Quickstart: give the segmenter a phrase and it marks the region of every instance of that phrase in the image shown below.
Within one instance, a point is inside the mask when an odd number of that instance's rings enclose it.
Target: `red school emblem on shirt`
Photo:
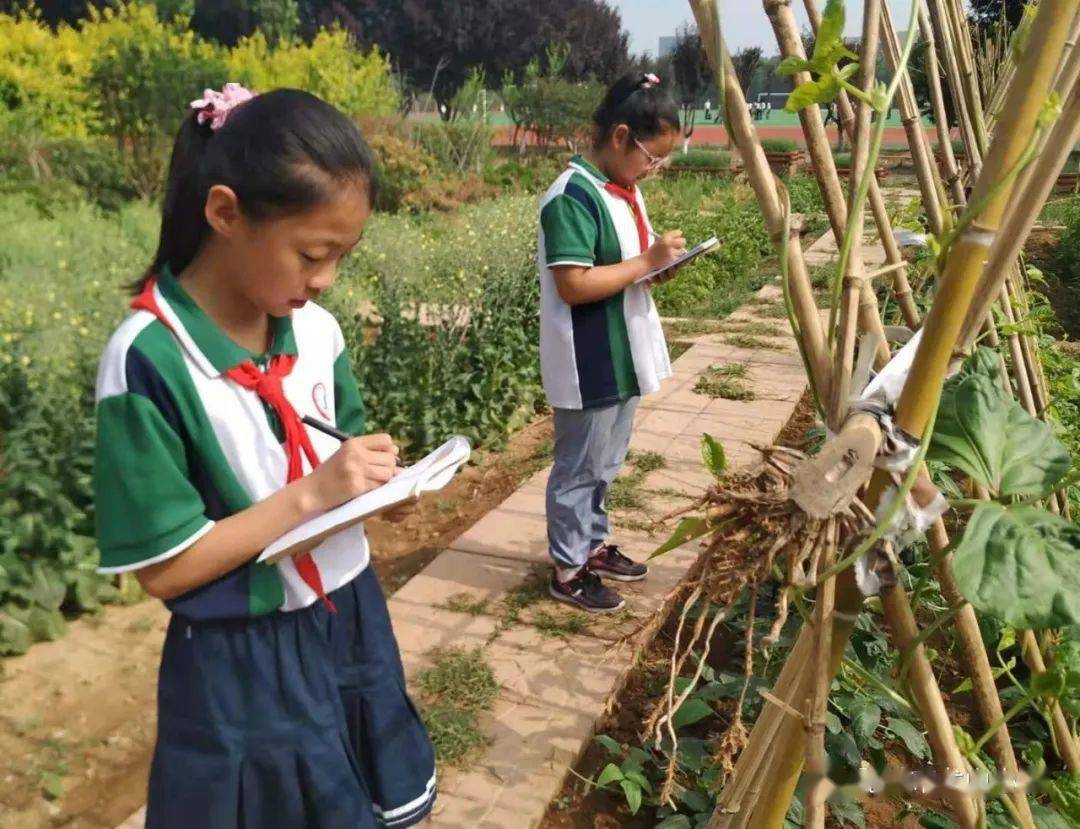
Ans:
[[[315,406],[320,415],[328,421],[331,419],[328,402],[327,389],[323,383],[319,382],[312,388],[312,399]]]

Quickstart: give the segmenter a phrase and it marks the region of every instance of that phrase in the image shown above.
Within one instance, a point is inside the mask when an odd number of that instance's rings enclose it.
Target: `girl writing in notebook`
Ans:
[[[593,117],[595,132],[591,152],[574,158],[541,199],[538,253],[541,285],[540,354],[543,385],[554,414],[554,463],[545,494],[549,549],[554,565],[549,591],[556,598],[593,612],[618,610],[624,600],[600,578],[629,581],[645,578],[648,568],[624,555],[617,545],[608,543],[609,525],[604,503],[608,487],[626,458],[636,404],[642,395],[655,392],[671,372],[668,350],[648,283],[637,283],[641,277],[674,261],[685,251],[685,239],[676,229],[658,236],[651,227],[637,182],[664,162],[680,135],[678,108],[653,74],[628,74],[612,85]]]
[[[159,673],[157,740],[149,779],[148,828],[410,827],[428,815],[435,796],[434,757],[428,736],[405,690],[401,660],[361,525],[334,535],[311,550],[271,566],[253,561],[272,541],[310,517],[393,478],[398,450],[387,435],[364,435],[342,443],[301,423],[306,415],[355,435],[364,434],[364,410],[339,324],[314,301],[333,284],[339,262],[358,242],[374,201],[373,157],[355,124],[321,99],[297,90],[280,89],[257,95],[229,83],[195,103],[179,129],[171,159],[157,254],[137,287],[131,313],[112,335],[101,360],[97,384],[96,517],[103,573],[134,572],[143,588],[172,610]]]

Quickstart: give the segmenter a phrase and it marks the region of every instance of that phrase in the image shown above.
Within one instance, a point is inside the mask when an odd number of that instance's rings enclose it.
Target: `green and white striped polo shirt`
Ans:
[[[568,169],[559,176],[541,199],[538,239],[538,259],[541,290],[540,349],[542,380],[549,404],[555,408],[580,409],[606,405],[657,391],[662,380],[671,375],[670,359],[659,317],[649,289],[643,285],[632,285],[606,300],[571,306],[559,296],[551,267],[558,265],[602,266],[618,263],[643,252],[630,204],[604,189],[608,178],[580,155],[572,157]],[[635,197],[651,232],[640,189],[635,188]]]
[[[280,422],[255,393],[224,377],[223,372],[251,358],[262,368],[277,353],[297,354],[295,366],[283,383],[284,392],[300,416],[311,415],[355,435],[364,433],[364,410],[340,328],[332,314],[312,303],[272,322],[272,347],[267,355],[254,355],[231,340],[198,307],[167,268],[162,270],[155,285],[155,302],[173,330],[147,310],[134,311],[121,323],[106,346],[97,375],[97,432],[94,477],[97,536],[101,554],[100,573],[132,571],[183,552],[221,520],[264,499],[286,484],[287,464]],[[300,609],[317,599],[289,559],[270,566],[253,560],[216,580],[165,603],[173,611],[193,619],[242,617]],[[369,564],[369,550],[361,524],[327,539],[311,551],[327,594],[351,580]],[[318,431],[308,430],[315,451],[323,461],[338,449],[338,441]]]

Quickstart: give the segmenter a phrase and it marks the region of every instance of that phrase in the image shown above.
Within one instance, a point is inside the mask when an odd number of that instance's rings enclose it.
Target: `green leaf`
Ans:
[[[1042,784],[1054,805],[1062,815],[1066,817],[1073,826],[1080,825],[1080,773],[1063,774],[1051,780],[1044,780]]]
[[[895,718],[888,718],[886,728],[893,734],[901,740],[914,757],[923,760],[929,759],[930,755],[929,746],[923,733],[908,721]]]
[[[62,575],[48,568],[40,562],[35,562],[32,571],[32,583],[30,589],[29,598],[36,604],[43,608],[54,611],[60,607],[66,594],[66,587]]]
[[[919,820],[920,825],[925,829],[956,829],[956,824],[949,818],[933,811],[925,811]]]
[[[663,554],[705,534],[709,529],[708,523],[705,519],[697,518],[685,518],[680,521],[671,537],[647,557],[650,559]]]
[[[626,798],[629,807],[632,814],[636,815],[641,806],[642,798],[642,789],[637,783],[623,779],[620,783]]]
[[[1061,814],[1039,803],[1031,803],[1031,810],[1035,825],[1039,829],[1077,829],[1080,825],[1080,819],[1068,819]]]
[[[690,725],[714,714],[713,709],[703,700],[692,696],[683,703],[675,713],[672,720],[676,729]]]
[[[26,652],[32,643],[34,638],[28,626],[22,621],[0,610],[0,655],[20,655]]]
[[[809,71],[811,67],[810,62],[794,55],[790,55],[782,60],[777,66],[775,70],[776,74],[781,75],[792,75],[801,71]]]
[[[991,615],[1016,628],[1056,628],[1080,622],[1080,527],[1047,511],[1028,506],[1005,507],[988,501],[976,507],[954,552],[953,570],[959,589],[977,611]]]
[[[826,711],[825,716],[825,725],[828,732],[832,734],[839,734],[843,729],[843,727],[839,717],[832,711]]]
[[[801,84],[790,94],[785,105],[785,110],[794,113],[808,106],[831,102],[836,98],[840,90],[839,80],[829,74],[816,81],[812,81]]]
[[[643,771],[640,767],[631,768],[627,769],[625,763],[623,767],[624,776],[624,780],[633,782],[639,786],[644,791],[651,794],[652,790],[651,785],[648,780]]]
[[[26,622],[35,640],[54,641],[63,637],[66,632],[66,623],[61,613],[57,610],[50,610],[40,607],[32,607],[27,613]]]
[[[696,813],[711,812],[713,808],[713,801],[706,793],[696,789],[686,789],[678,795],[679,799],[689,808]]]
[[[849,63],[839,69],[837,75],[838,79],[842,81],[846,81],[856,74],[859,68],[859,63]]]
[[[876,112],[881,113],[885,112],[888,102],[888,90],[884,83],[879,81],[874,86],[870,94],[871,105]]]
[[[42,794],[46,799],[51,801],[59,799],[63,793],[65,775],[52,771],[42,772],[41,779]]]
[[[690,819],[686,815],[680,814],[674,814],[669,816],[656,825],[653,829],[691,829],[692,825]]]
[[[843,0],[829,0],[826,4],[816,36],[813,57],[815,62],[828,57],[835,52],[838,46],[843,48],[843,34],[845,22],[845,12]]]
[[[861,743],[867,742],[876,732],[882,713],[881,708],[876,704],[864,701],[858,701],[854,707],[848,711],[852,717],[854,732],[857,740]]]
[[[618,756],[622,756],[622,748],[620,744],[612,738],[610,736],[601,734],[602,735],[595,735],[594,740],[604,747],[609,753]]]
[[[1047,671],[1033,676],[1031,680],[1031,691],[1034,695],[1055,698],[1068,715],[1075,717],[1080,713],[1080,642],[1068,641],[1059,644],[1054,650],[1052,658],[1047,667]]]
[[[611,737],[605,734],[594,735],[594,740],[606,749],[609,753],[621,756],[623,753],[623,748],[621,744]]]
[[[596,782],[596,787],[603,787],[613,782],[622,780],[623,776],[622,772],[618,766],[613,763],[609,763],[602,771]]]
[[[972,371],[944,388],[928,457],[963,471],[999,496],[1043,495],[1053,490],[1055,484],[1069,471],[1071,460],[1068,449],[1055,435],[1050,425],[1031,416],[1016,401],[1005,398],[994,381],[979,372]]]
[[[1004,666],[995,667],[991,669],[992,676],[996,679],[1008,671],[1010,671],[1016,666],[1016,658],[1012,656]],[[973,690],[973,683],[970,677],[960,683],[957,687],[953,689],[952,693],[968,692]]]
[[[704,464],[714,476],[719,477],[726,471],[728,464],[725,451],[720,443],[707,433],[702,435],[701,444],[702,453]]]

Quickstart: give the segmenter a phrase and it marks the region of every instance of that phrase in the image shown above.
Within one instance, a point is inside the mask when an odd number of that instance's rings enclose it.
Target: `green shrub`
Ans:
[[[147,197],[157,194],[163,185],[163,175],[175,133],[190,104],[207,87],[219,88],[227,79],[228,71],[215,46],[195,40],[182,18],[166,24],[159,22],[153,6],[121,6],[127,26],[110,33],[101,45],[93,60],[87,84],[102,128],[122,149],[131,181],[140,194]]]
[[[389,132],[369,132],[366,136],[369,144],[379,159],[377,209],[395,212],[403,207],[406,195],[420,188],[424,182],[435,174],[436,162],[429,154],[416,144]]]
[[[374,50],[366,52],[359,49],[347,32],[338,26],[318,32],[310,43],[287,38],[272,46],[261,31],[242,40],[224,55],[230,80],[241,82],[253,89],[263,91],[278,87],[300,88],[319,96],[348,114],[376,116],[394,114],[399,104],[399,97],[392,80],[389,58]]]
[[[1080,196],[1073,196],[1056,203],[1054,211],[1055,216],[1066,228],[1054,247],[1051,258],[1051,271],[1067,286],[1080,289]]]
[[[692,149],[684,153],[675,152],[672,156],[671,166],[675,168],[684,167],[694,167],[725,170],[731,167],[731,156],[728,152],[706,149]]]
[[[850,168],[852,164],[852,154],[849,152],[839,152],[833,153],[833,157],[836,167],[841,168]]]
[[[12,128],[11,118],[17,118],[17,128],[38,132],[47,137],[85,136],[91,132],[93,113],[88,104],[82,80],[89,68],[91,56],[90,39],[63,23],[53,32],[32,14],[0,15],[0,127]]]
[[[499,446],[543,406],[538,359],[538,323],[539,287],[535,269],[535,200],[530,197],[509,197],[463,209],[450,220],[389,218],[366,236],[365,253],[342,278],[337,307],[350,344],[372,426],[402,439],[411,457],[428,450],[456,432],[466,435],[476,446]],[[361,296],[372,295],[383,322],[375,342],[365,345],[360,334],[365,321],[353,303]],[[420,318],[420,302],[435,321],[428,325]]]
[[[793,140],[789,138],[773,137],[761,139],[761,146],[765,152],[774,152],[779,153],[796,151],[799,145]]]
[[[586,140],[590,128],[591,116],[604,94],[603,86],[593,81],[568,81],[562,76],[568,54],[568,47],[553,45],[548,48],[546,55],[546,68],[542,69],[539,60],[533,59],[526,67],[523,80],[518,84],[508,72],[504,80],[501,94],[508,113],[519,130],[534,133],[542,147],[564,145],[574,148]]]
[[[717,250],[701,257],[670,281],[656,287],[652,293],[663,316],[722,317],[746,300],[750,294],[776,275],[776,267],[765,268],[764,263],[774,253],[753,193],[747,186],[722,177],[678,176],[647,182],[645,195],[651,222],[658,232],[676,228],[682,230],[691,246],[715,234],[721,242]],[[811,176],[793,176],[788,184],[794,211],[812,217],[821,211],[818,187]]]
[[[539,193],[543,192],[565,168],[568,160],[566,155],[542,152],[508,157],[494,157],[490,160],[483,173],[484,181],[504,192]]]

